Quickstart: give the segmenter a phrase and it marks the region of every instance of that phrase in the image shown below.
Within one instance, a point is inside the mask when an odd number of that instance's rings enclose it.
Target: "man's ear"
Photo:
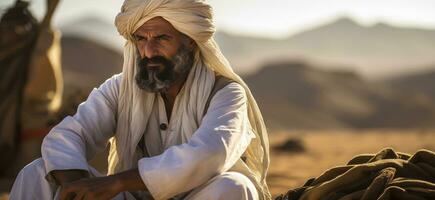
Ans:
[[[185,46],[190,50],[194,50],[197,46],[196,42],[191,38],[188,36],[184,34],[182,34],[182,39]]]

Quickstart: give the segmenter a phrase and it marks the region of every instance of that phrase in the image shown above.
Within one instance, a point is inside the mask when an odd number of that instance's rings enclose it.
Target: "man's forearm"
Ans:
[[[54,171],[55,177],[63,181],[59,197],[62,200],[67,199],[73,195],[77,195],[79,199],[83,198],[102,199],[110,199],[112,198],[121,192],[128,191],[146,191],[147,189],[140,176],[138,169],[134,169],[116,174],[109,176],[89,178],[80,179],[83,177],[83,171],[80,170]],[[78,180],[71,180],[76,179]]]
[[[77,170],[75,169],[71,170],[55,170],[49,173],[55,178],[56,184],[61,185],[65,185],[63,184],[67,183],[79,180],[85,178],[89,178],[89,174],[87,171],[83,170]]]
[[[148,189],[147,188],[142,180],[138,169],[136,168],[110,176],[116,180],[117,184],[120,188],[119,190],[122,191],[145,191]]]

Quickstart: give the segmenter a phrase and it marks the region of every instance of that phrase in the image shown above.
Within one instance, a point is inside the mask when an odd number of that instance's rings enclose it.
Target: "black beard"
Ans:
[[[138,70],[135,76],[136,83],[140,89],[144,90],[148,92],[165,92],[179,79],[185,77],[192,67],[193,63],[193,52],[188,50],[185,46],[181,46],[177,52],[172,58],[168,59],[162,56],[157,56],[150,58],[144,58],[139,60],[137,66]],[[154,64],[164,66],[155,68],[148,65]]]

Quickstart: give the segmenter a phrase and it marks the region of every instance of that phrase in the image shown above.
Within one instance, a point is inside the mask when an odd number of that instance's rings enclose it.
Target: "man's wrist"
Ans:
[[[56,184],[61,186],[67,183],[79,180],[84,178],[88,178],[89,177],[89,173],[87,171],[83,170],[79,170],[73,169],[75,170],[54,170],[49,173],[53,176],[53,177]]]
[[[113,175],[112,174],[112,178],[114,178],[114,187],[117,191],[121,192],[126,191],[146,191],[147,189],[140,176],[138,169],[134,169],[130,170]]]

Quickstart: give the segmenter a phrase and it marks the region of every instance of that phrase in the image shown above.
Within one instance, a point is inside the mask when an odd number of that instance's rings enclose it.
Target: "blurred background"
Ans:
[[[274,195],[303,184],[308,178],[317,176],[330,167],[344,164],[355,155],[362,153],[375,153],[386,147],[392,147],[399,151],[412,153],[421,148],[435,150],[435,44],[435,0],[429,0],[328,0],[324,1],[304,0],[208,0],[214,9],[214,18],[217,31],[214,36],[228,60],[249,85],[260,106],[270,133],[272,160],[268,180]],[[122,71],[122,52],[124,40],[117,32],[113,22],[122,4],[122,0],[63,0],[58,4],[51,22],[52,29],[59,31],[59,69],[51,73],[63,77],[63,82],[52,81],[62,86],[61,101],[49,119],[44,122],[47,129],[67,115],[74,114],[77,105],[84,100],[92,89],[114,74]],[[18,169],[40,155],[39,148],[40,142],[46,130],[28,137],[19,136],[13,141],[20,146],[12,159],[20,157],[15,165],[2,160],[3,177],[0,182],[0,190],[7,192]],[[29,10],[38,21],[43,21],[47,8],[45,0],[31,0]],[[15,4],[15,0],[0,0],[0,15],[4,14],[8,8]],[[96,159],[95,165],[99,165],[105,159]],[[0,87],[9,87],[4,81]],[[29,77],[35,72],[30,70]],[[8,51],[4,45],[2,51]]]

